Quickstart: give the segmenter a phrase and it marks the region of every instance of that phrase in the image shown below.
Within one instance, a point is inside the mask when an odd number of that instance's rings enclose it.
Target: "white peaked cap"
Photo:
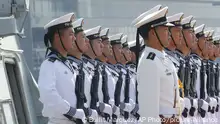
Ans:
[[[130,48],[136,46],[136,40],[132,40],[134,41],[129,41],[128,44]],[[140,38],[141,43],[140,46],[143,46],[144,44],[143,38]]]
[[[109,37],[110,41],[120,40],[120,42],[123,36],[123,33],[119,33],[114,35],[113,35]]]
[[[178,13],[176,14],[175,14],[171,16],[167,17],[167,21],[175,25],[175,26],[178,25],[178,26],[181,25],[181,20],[183,19],[184,13]]]
[[[132,40],[134,41],[129,41],[128,44],[130,48],[136,46],[136,40]]]
[[[44,26],[44,29],[48,29],[48,28],[62,24],[64,24],[64,26],[68,26],[67,27],[73,24],[71,24],[72,22],[72,20],[73,22],[75,18],[75,14],[72,12],[73,13],[69,13],[67,14],[62,16],[55,19],[54,19]]]
[[[127,35],[124,35],[121,40],[122,47],[124,48],[125,47],[129,47],[128,43],[128,39]]]
[[[84,31],[87,37],[88,36],[95,35],[96,34],[100,35],[101,27],[102,26],[98,26],[90,29],[88,29]]]
[[[213,41],[219,41],[220,39],[220,35],[215,36],[213,37]]]
[[[121,40],[122,45],[123,44],[127,42],[128,38],[127,35],[123,35],[122,39]]]
[[[208,36],[213,37],[215,32],[214,30],[210,30],[210,35]]]
[[[204,34],[205,24],[203,24],[194,28],[195,32],[195,34],[201,33],[201,31],[203,35]]]
[[[109,37],[109,38],[111,45],[117,44],[121,44],[121,40],[123,36],[123,33],[120,33],[113,35]]]
[[[81,18],[77,19],[77,20],[73,22],[73,28],[82,27],[84,19],[85,18]]]
[[[158,5],[149,10],[145,12],[140,15],[135,19],[133,20],[131,24],[134,25],[144,18],[146,16],[161,9],[162,5]]]
[[[191,23],[190,23],[192,28],[194,28],[196,24],[196,20],[192,20]]]
[[[204,33],[206,38],[210,36],[210,30],[206,31]]]
[[[165,17],[168,11],[168,7],[165,7],[151,14],[147,15],[141,20],[135,24],[135,28],[136,27],[138,28],[144,25],[154,21],[163,17],[167,18]],[[174,26],[173,24],[165,22],[162,22],[154,25],[153,23],[151,26],[152,27],[159,26],[159,25]]]
[[[191,14],[190,16],[183,18],[181,22],[182,25],[189,24],[190,24],[192,20],[193,20],[193,16]],[[192,25],[190,25],[190,26],[191,26]]]
[[[101,30],[100,34],[101,38],[103,36],[108,36],[109,30],[109,28],[106,28]]]

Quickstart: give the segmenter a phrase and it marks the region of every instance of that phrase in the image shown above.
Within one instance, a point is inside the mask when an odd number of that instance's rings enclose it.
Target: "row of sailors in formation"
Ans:
[[[174,124],[184,123],[182,124],[194,124],[211,123],[220,124],[220,114],[219,109],[220,101],[219,90],[220,92],[219,79],[219,64],[215,61],[220,55],[220,36],[214,36],[214,30],[205,31],[205,23],[196,27],[196,21],[193,16],[184,17],[184,13],[178,13],[172,16],[166,17],[168,11],[168,7],[161,8],[163,7],[159,5],[140,15],[133,23],[137,29],[136,49],[137,65],[137,77],[139,96],[139,112],[141,117],[145,117],[149,118],[143,124],[151,123]],[[143,38],[146,45],[140,56],[140,48],[139,34]],[[160,122],[155,120],[160,117]]]
[[[40,95],[40,100],[43,104],[42,115],[49,118],[49,124],[66,124],[97,123],[123,123],[129,120],[135,123],[139,119],[137,94],[136,69],[134,52],[135,43],[133,42],[128,44],[127,40],[127,36],[121,33],[108,37],[109,29],[107,28],[103,29],[99,26],[84,31],[83,26],[83,18],[75,20],[74,13],[70,13],[53,20],[47,24],[44,28],[48,30],[44,37],[44,41],[47,48],[46,59],[41,65],[39,75],[38,83]]]
[[[42,112],[45,117],[49,117],[49,124],[60,123],[66,124],[79,123],[177,123],[194,123],[196,122],[201,123],[210,118],[218,119],[219,95],[219,70],[218,64],[213,61],[220,56],[220,50],[219,46],[220,36],[213,37],[213,31],[204,31],[205,24],[195,27],[196,21],[190,16],[183,18],[184,14],[179,13],[169,17],[165,17],[169,8],[158,5],[148,11],[143,13],[132,22],[137,28],[137,39],[132,42],[127,42],[127,37],[121,33],[108,37],[109,29],[103,29],[99,26],[83,31],[83,18],[75,20],[73,12],[50,21],[45,27],[48,31],[43,38],[46,46],[50,52],[47,56],[47,59],[42,63],[40,71],[38,84],[40,93],[40,100],[44,105]],[[144,38],[140,44],[139,34]],[[138,63],[137,74],[136,73],[136,63]],[[157,119],[149,121],[149,117]],[[167,33],[170,32],[170,39]],[[160,122],[162,119],[167,121]],[[178,121],[171,120],[176,118]],[[156,120],[160,117],[160,121]]]

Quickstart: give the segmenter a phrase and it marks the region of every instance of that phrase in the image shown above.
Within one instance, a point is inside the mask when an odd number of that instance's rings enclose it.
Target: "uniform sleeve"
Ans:
[[[136,98],[136,87],[135,89],[136,85],[135,82],[136,84],[135,80],[136,82],[136,78],[134,74],[133,76],[132,74],[131,78],[130,82],[131,80],[129,90],[130,90],[129,94],[130,98],[130,103],[132,104],[133,108],[134,109],[136,102],[135,104]]]
[[[180,89],[179,84],[179,80],[176,70],[174,69],[176,69],[173,65],[174,70],[173,72],[174,80],[175,84],[176,82],[175,86],[176,90],[176,101],[175,105],[176,103],[176,108],[180,108],[179,111],[179,112],[183,112],[182,111],[184,108],[182,101],[183,101],[181,97],[180,96],[179,87]]]
[[[139,109],[141,117],[142,120],[146,120],[142,123],[147,124],[152,124],[150,123],[160,124],[160,122],[154,121],[152,120],[159,119],[159,109],[160,91],[160,76],[159,68],[157,65],[155,60],[150,60],[146,59],[142,61],[141,60],[138,67],[137,74],[138,87],[139,95],[139,105],[140,109]]]
[[[175,84],[174,85],[176,89],[176,93],[177,99],[178,101],[180,96],[179,91],[179,80],[176,70],[176,69],[173,65],[173,68],[174,72],[173,70],[174,82]]]
[[[42,63],[39,74],[38,84],[40,96],[40,100],[43,104],[44,105],[44,109],[43,114],[45,114],[49,116],[52,115],[54,115],[54,113],[62,115],[68,113],[68,112],[71,108],[68,102],[61,97],[57,91],[56,86],[56,79],[54,63],[48,62],[50,61],[46,61]]]
[[[110,99],[114,100],[114,95],[115,87],[116,83],[114,79],[110,73],[108,73],[108,80],[109,84],[108,82],[109,95]]]

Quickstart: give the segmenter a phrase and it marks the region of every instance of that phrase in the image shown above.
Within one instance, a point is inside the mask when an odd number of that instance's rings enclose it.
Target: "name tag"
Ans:
[[[171,72],[170,72],[165,75],[169,75],[168,76],[172,74]]]

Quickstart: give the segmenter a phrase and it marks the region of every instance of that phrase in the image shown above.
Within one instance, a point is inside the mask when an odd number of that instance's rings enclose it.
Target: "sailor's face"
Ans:
[[[169,45],[168,46],[169,50],[173,51],[177,48],[176,47],[172,38],[169,38]]]
[[[217,58],[219,56],[218,49],[219,48],[215,45],[213,46],[214,48],[214,54]]]
[[[93,47],[92,45],[94,51],[96,55],[97,56],[101,56],[103,51],[103,47],[105,46],[103,46],[101,38],[96,38],[98,39],[94,39],[92,42]]]
[[[126,48],[123,48],[123,53],[126,58],[124,58],[128,61],[131,61],[131,52],[128,47],[124,47]]]
[[[185,29],[184,31],[183,29],[183,34],[186,40],[187,44],[190,49],[195,49],[196,42],[195,39],[195,34],[193,30],[191,29]]]
[[[216,47],[217,51],[216,49],[217,56],[215,57],[220,57],[220,45],[218,44],[216,44]]]
[[[203,37],[200,37],[198,40],[198,48],[199,46],[201,50],[204,50],[206,43],[206,39],[203,35]]]
[[[134,52],[131,52],[131,61],[135,62],[136,60],[136,56]]]
[[[104,40],[106,41],[102,41],[104,46],[103,51],[103,53],[107,56],[112,56],[113,54],[112,47],[109,41],[110,40]]]
[[[177,26],[176,27],[172,27],[170,30],[172,36],[174,41],[173,41],[177,46],[181,45],[182,37],[183,39],[182,32],[182,27],[178,26],[180,27]],[[171,37],[171,39],[172,39],[172,38]]]
[[[207,46],[207,52],[209,57],[213,56],[213,47],[210,41],[208,41],[206,42]]]
[[[88,42],[85,40],[87,39],[84,33],[85,32],[80,32],[76,34],[76,41],[79,48],[83,53],[87,51],[88,49]]]
[[[120,62],[123,56],[122,53],[122,45],[120,44],[116,44],[114,45],[113,46],[113,52],[114,52],[113,56],[114,54],[118,62]]]
[[[205,43],[205,44],[203,52],[204,56],[207,58],[209,54],[209,45],[207,40]]]
[[[156,29],[158,36],[162,43],[164,47],[167,47],[169,43],[168,41],[169,37],[169,31],[167,26],[160,26],[156,27]]]
[[[73,28],[68,28],[64,30],[63,31],[61,35],[60,34],[62,42],[64,46],[67,51],[71,51],[73,47],[73,41],[75,41],[76,40],[75,35],[72,29]]]

